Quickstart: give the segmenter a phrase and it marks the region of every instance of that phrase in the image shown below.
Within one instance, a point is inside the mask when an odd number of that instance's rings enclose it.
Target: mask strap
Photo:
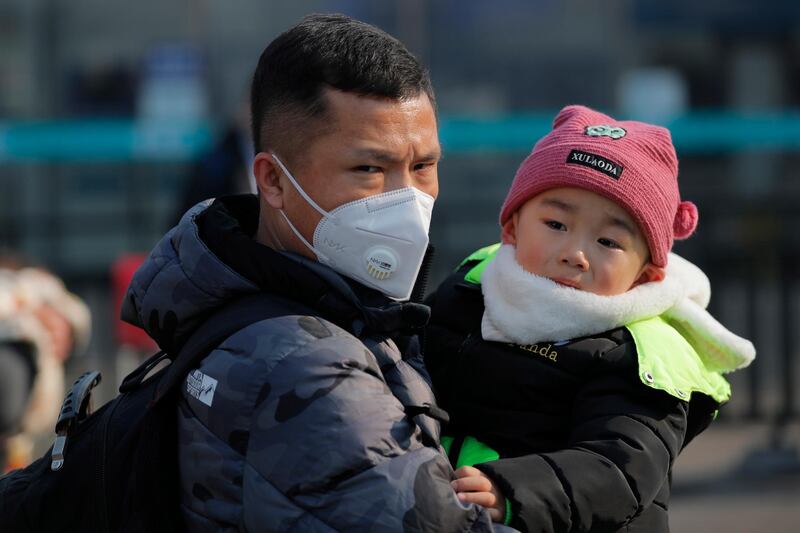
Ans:
[[[306,247],[317,255],[319,259],[328,260],[327,256],[326,256],[319,251],[305,239],[302,235],[294,226],[290,221],[288,217],[282,209],[278,211],[282,216],[292,231],[302,242]]]
[[[272,153],[272,156],[283,172],[303,198],[324,217],[329,216],[329,213],[322,209],[317,203],[312,200],[300,186],[293,176],[279,159],[276,154]],[[299,236],[300,233],[294,232]],[[294,227],[292,227],[293,231]]]

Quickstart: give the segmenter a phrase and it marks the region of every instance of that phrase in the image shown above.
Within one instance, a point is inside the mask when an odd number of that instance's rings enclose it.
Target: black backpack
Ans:
[[[94,413],[88,414],[92,388],[101,380],[99,372],[87,372],[78,379],[66,396],[56,428],[56,443],[46,454],[24,469],[13,471],[0,479],[0,533],[29,532],[163,532],[185,531],[179,507],[180,491],[177,464],[177,402],[180,384],[201,359],[231,335],[249,325],[265,319],[293,314],[312,315],[316,313],[298,303],[272,295],[258,294],[242,298],[215,312],[200,325],[175,357],[163,352],[157,353],[124,379],[118,396]],[[158,366],[167,362],[171,363],[148,377]]]

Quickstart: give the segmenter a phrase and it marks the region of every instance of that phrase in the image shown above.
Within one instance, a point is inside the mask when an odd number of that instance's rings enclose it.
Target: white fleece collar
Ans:
[[[710,297],[710,285],[706,276],[699,268],[677,255],[670,253],[665,280],[642,284],[620,295],[604,296],[560,285],[548,279],[527,272],[516,262],[514,246],[504,244],[482,273],[481,279],[485,310],[482,320],[482,335],[485,340],[526,344],[534,344],[544,341],[558,342],[610,330],[636,321],[661,315],[680,331],[711,368],[718,371],[729,371],[746,366],[753,360],[756,351],[750,342],[735,335],[714,319],[706,310]]]

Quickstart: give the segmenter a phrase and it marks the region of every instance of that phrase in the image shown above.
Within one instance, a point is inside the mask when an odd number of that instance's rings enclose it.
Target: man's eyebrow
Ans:
[[[390,152],[385,150],[368,148],[357,148],[352,151],[352,155],[357,158],[362,158],[389,163],[394,163],[400,160],[397,156]],[[423,161],[440,160],[442,156],[441,149],[439,148],[420,155],[417,159]]]
[[[396,162],[399,158],[394,155],[390,152],[384,150],[367,148],[357,148],[352,151],[352,155],[357,158],[370,159],[368,160],[390,163]]]
[[[441,147],[432,150],[424,153],[419,156],[418,159],[424,161],[430,161],[437,160],[437,161],[441,160],[443,156],[442,152]]]

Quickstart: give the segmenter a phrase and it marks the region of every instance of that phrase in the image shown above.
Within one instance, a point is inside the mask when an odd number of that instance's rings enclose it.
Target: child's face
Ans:
[[[527,201],[503,227],[503,242],[516,246],[516,260],[526,271],[548,278],[558,283],[601,295],[615,295],[623,293],[641,283],[663,279],[664,271],[649,262],[649,251],[645,238],[628,212],[609,199],[584,189],[565,187],[546,191]]]

